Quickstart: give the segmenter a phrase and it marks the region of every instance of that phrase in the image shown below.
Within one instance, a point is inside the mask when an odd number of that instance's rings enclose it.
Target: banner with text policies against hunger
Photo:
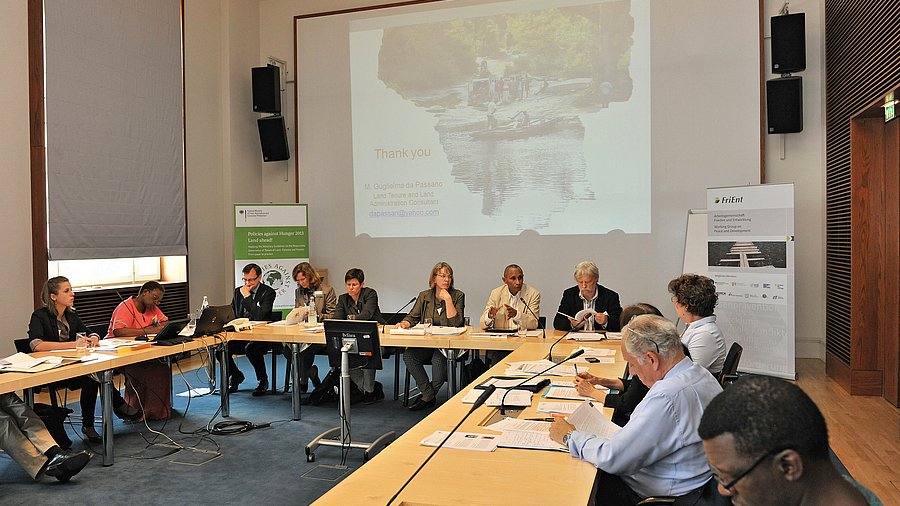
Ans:
[[[297,283],[290,277],[294,266],[309,259],[308,208],[306,204],[234,204],[234,260],[235,286],[242,285],[242,268],[249,263],[257,263],[263,269],[261,282],[273,288],[276,292],[275,308],[292,308],[294,304],[294,293]]]

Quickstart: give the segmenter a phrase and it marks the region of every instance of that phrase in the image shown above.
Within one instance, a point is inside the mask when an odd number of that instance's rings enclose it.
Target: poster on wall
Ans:
[[[276,292],[275,309],[292,308],[294,304],[294,293],[297,283],[290,277],[294,266],[309,259],[308,209],[306,204],[234,204],[234,264],[235,286],[242,285],[242,270],[248,263],[256,263],[263,269],[261,282],[272,287]]]
[[[717,322],[729,345],[736,341],[744,348],[740,363],[740,371],[795,379],[794,228],[794,184],[774,184],[735,187],[711,188],[707,190],[708,225],[707,253],[708,275],[716,284],[718,303],[716,310]]]

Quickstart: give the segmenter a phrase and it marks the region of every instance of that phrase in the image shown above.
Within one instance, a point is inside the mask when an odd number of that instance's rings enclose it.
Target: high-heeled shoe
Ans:
[[[94,443],[101,443],[102,439],[98,432],[94,428],[93,426],[82,426],[81,430],[83,434],[88,440],[89,442]]]

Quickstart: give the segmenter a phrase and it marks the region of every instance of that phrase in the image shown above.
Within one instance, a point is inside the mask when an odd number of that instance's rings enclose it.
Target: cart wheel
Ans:
[[[313,453],[307,455],[307,462],[311,463],[314,462],[315,462],[315,454]]]

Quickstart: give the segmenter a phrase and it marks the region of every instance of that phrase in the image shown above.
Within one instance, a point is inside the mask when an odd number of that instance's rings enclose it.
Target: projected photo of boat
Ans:
[[[552,118],[545,118],[532,120],[527,124],[519,126],[519,123],[512,123],[492,129],[483,130],[471,133],[471,137],[476,140],[512,140],[553,133],[558,129],[556,127],[560,120],[559,116]]]

